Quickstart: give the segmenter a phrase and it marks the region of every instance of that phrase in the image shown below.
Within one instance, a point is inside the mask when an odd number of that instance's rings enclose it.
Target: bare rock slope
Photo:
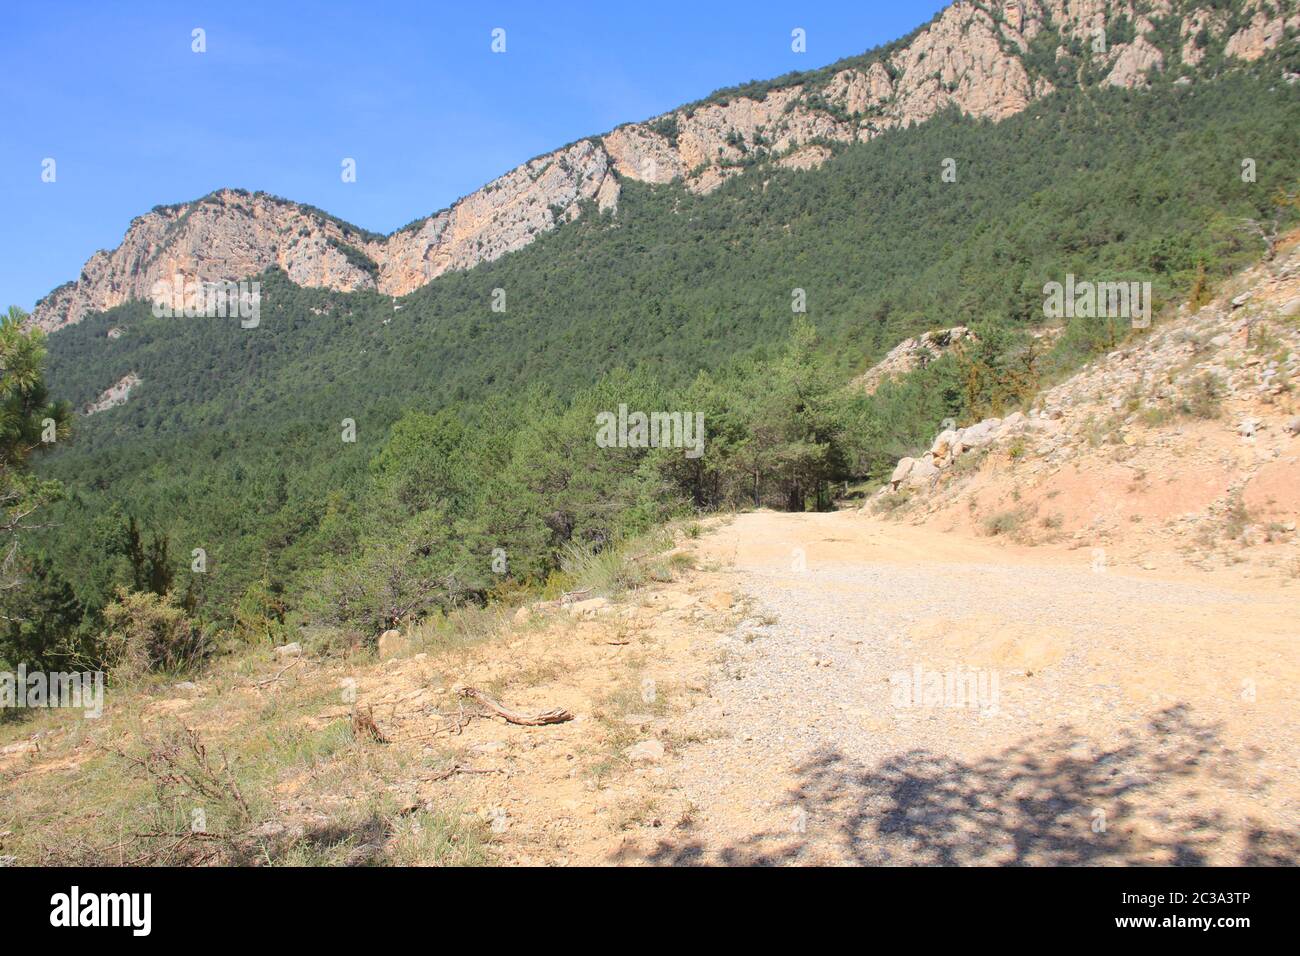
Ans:
[[[1218,297],[1201,307],[1188,306],[1038,396],[1022,411],[941,431],[922,455],[903,458],[870,507],[943,528],[1096,550],[1099,562],[1159,567],[1240,565],[1289,580],[1300,576],[1300,401],[1300,233],[1280,243],[1277,256],[1238,275]]]

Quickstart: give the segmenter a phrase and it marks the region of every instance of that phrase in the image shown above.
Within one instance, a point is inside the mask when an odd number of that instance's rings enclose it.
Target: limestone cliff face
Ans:
[[[49,331],[78,321],[87,314],[111,308],[132,299],[152,300],[161,283],[172,289],[200,281],[239,280],[278,265],[297,284],[351,290],[375,285],[367,270],[349,259],[344,247],[359,245],[362,237],[352,229],[297,204],[258,194],[225,190],[181,206],[161,207],[133,220],[122,243],[112,252],[99,251],[89,259],[77,281],[56,289],[39,304],[33,315],[35,323]]]
[[[1061,77],[1137,89],[1165,70],[1195,68],[1212,44],[1237,60],[1252,61],[1281,46],[1300,24],[1297,0],[1238,0],[1230,11],[1211,0],[958,0],[905,42],[846,68],[819,71],[753,95],[724,95],[576,143],[526,163],[451,206],[387,237],[365,233],[312,209],[268,196],[227,190],[186,205],[158,209],[134,221],[118,249],[92,255],[77,281],[57,289],[37,305],[32,322],[50,331],[131,299],[149,299],[158,282],[239,280],[276,265],[300,285],[404,295],[450,270],[465,269],[523,247],[536,237],[588,209],[617,210],[621,178],[662,185],[678,179],[691,192],[708,193],[752,163],[771,162],[795,169],[810,169],[831,158],[834,144],[868,141],[888,130],[913,126],[950,107],[997,122],[1053,91]],[[1173,46],[1161,49],[1161,37],[1174,36]]]
[[[165,291],[169,306],[186,306],[199,282],[242,279],[276,266],[298,285],[342,290],[373,289],[392,295],[405,295],[448,270],[467,268],[519,248],[563,220],[578,217],[582,200],[593,200],[598,209],[614,209],[620,189],[607,153],[596,141],[584,141],[514,169],[451,207],[387,237],[365,233],[307,207],[266,195],[225,190],[184,205],[156,209],[132,222],[122,243],[113,252],[98,252],[87,262],[79,279],[52,292],[34,310],[33,323],[49,331],[80,321],[85,315],[117,306],[130,299],[157,301]]]
[[[1300,14],[1290,0],[1276,0],[1270,3],[1266,0],[1255,0],[1246,7],[1253,15],[1250,24],[1228,38],[1225,50],[1226,55],[1246,60],[1256,60],[1278,46],[1284,41],[1287,29],[1300,29]]]
[[[404,295],[449,270],[467,268],[525,246],[538,234],[554,227],[560,221],[578,217],[582,200],[593,200],[600,210],[615,208],[619,193],[618,179],[612,174],[609,154],[595,142],[586,140],[520,166],[445,210],[389,237],[366,245],[366,252],[379,264],[378,289],[387,294]]]
[[[128,400],[133,389],[141,383],[140,377],[133,372],[127,374],[111,387],[103,391],[97,400],[86,404],[81,410],[82,414],[88,416],[123,404]]]

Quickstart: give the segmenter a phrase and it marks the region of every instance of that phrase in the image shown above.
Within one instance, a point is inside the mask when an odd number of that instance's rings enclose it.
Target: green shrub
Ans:
[[[1016,534],[1022,527],[1026,519],[1026,514],[1021,508],[997,513],[985,519],[982,526],[984,534],[991,536],[1011,536]]]
[[[280,589],[264,579],[251,585],[240,599],[234,614],[236,635],[245,642],[269,644],[273,646],[285,643],[290,629],[285,624],[286,607]]]
[[[131,592],[121,588],[115,600],[104,609],[104,618],[107,629],[102,638],[101,653],[104,664],[116,680],[129,681],[154,671],[178,671],[190,668],[201,662],[211,650],[211,644],[206,634],[189,619],[184,610],[174,604],[171,595],[160,596],[151,592]]]
[[[1224,387],[1220,377],[1212,373],[1206,372],[1192,379],[1185,389],[1177,407],[1180,414],[1194,419],[1209,420],[1217,419],[1221,416]]]
[[[878,514],[887,515],[895,513],[909,504],[914,495],[914,490],[910,487],[902,487],[894,491],[887,492],[879,497],[872,508]]]

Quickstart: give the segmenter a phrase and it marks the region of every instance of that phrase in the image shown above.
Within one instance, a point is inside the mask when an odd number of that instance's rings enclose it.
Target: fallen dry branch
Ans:
[[[432,730],[422,733],[405,735],[389,739],[395,742],[413,742],[427,740],[443,733],[450,733],[459,736],[463,730],[475,717],[484,715],[467,714],[464,709],[463,703],[458,703],[458,714],[438,714],[438,716],[449,718],[447,722],[435,726]]]
[[[218,845],[198,852],[191,856],[180,857],[182,849],[189,852],[189,845],[207,840],[217,844],[229,841],[230,837],[223,835],[213,835],[191,832],[177,837],[173,834],[159,833],[142,833],[134,835],[138,845],[146,845],[144,841],[160,841],[162,846],[151,845],[141,855],[123,861],[128,866],[158,865],[166,861],[173,861],[183,857],[186,866],[202,866],[221,858],[222,850]]]
[[[352,727],[354,739],[359,741],[367,738],[379,743],[389,743],[388,738],[380,731],[373,718],[373,707],[368,706],[364,710],[358,706],[352,713]]]
[[[259,688],[278,682],[284,675],[289,670],[301,663],[302,658],[295,658],[292,662],[283,668],[270,678],[255,682],[252,686]]]
[[[455,764],[449,768],[432,775],[429,779],[432,781],[440,781],[448,779],[458,774],[480,774],[503,773],[502,769],[494,768],[474,768],[459,764]]]
[[[87,846],[80,850],[89,860],[100,864],[116,850],[119,861],[127,866],[162,865],[198,866],[239,857],[242,842],[249,837],[257,818],[242,792],[227,755],[219,750],[211,754],[197,731],[181,724],[150,744],[142,757],[113,746],[103,748],[136,769],[153,784],[162,827],[130,833],[130,840],[102,848]],[[166,825],[187,818],[195,804],[223,809],[231,829],[227,832],[209,832]],[[131,858],[120,852],[129,847],[143,852]]]
[[[572,720],[574,715],[569,711],[561,708],[555,708],[533,715],[522,714],[505,707],[476,688],[466,687],[461,692],[463,696],[469,697],[510,723],[523,726],[536,726],[560,723]]]

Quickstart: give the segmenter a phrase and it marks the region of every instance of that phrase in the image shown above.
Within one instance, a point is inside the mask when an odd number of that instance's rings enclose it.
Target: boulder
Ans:
[[[1290,300],[1281,306],[1280,315],[1284,317],[1295,317],[1300,316],[1300,296]]]
[[[274,649],[274,653],[277,657],[284,658],[299,657],[303,651],[300,642],[293,642],[279,646]]]
[[[891,476],[890,482],[896,488],[901,481],[907,478],[915,464],[915,460],[909,457],[905,457],[900,460]]]
[[[394,629],[390,629],[382,633],[378,640],[378,653],[381,660],[387,660],[401,655],[408,647],[407,641],[399,631]]]
[[[947,429],[940,433],[934,441],[930,449],[932,454],[937,458],[945,457],[959,435],[955,430]]]
[[[996,431],[1002,423],[999,419],[988,419],[963,430],[961,437],[962,445],[969,448],[977,448],[992,440]]]
[[[630,761],[634,763],[656,763],[663,759],[665,752],[663,744],[659,740],[651,738],[640,742],[624,749],[623,754]]]
[[[572,603],[566,608],[571,615],[583,618],[593,618],[600,614],[607,613],[611,605],[607,598],[598,597]]]
[[[906,483],[914,486],[923,484],[939,474],[939,468],[934,465],[932,457],[928,455],[914,463],[908,473]]]

